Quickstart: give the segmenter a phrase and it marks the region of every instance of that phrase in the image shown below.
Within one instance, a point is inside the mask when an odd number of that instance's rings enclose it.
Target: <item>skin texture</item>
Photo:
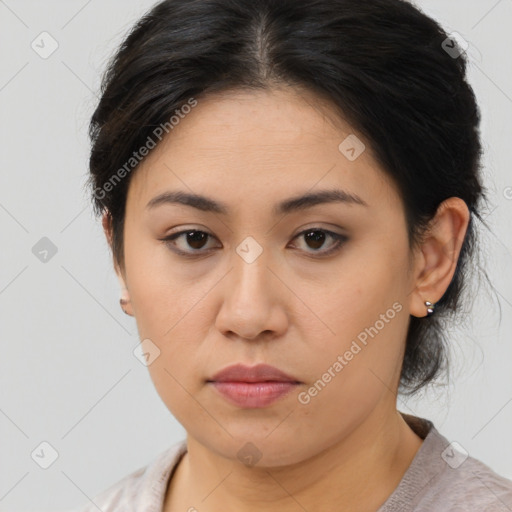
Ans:
[[[127,302],[126,311],[135,317],[141,340],[148,338],[160,349],[160,355],[148,368],[158,394],[187,432],[188,449],[170,482],[164,508],[168,511],[251,511],[342,510],[375,511],[394,490],[422,443],[396,410],[396,396],[410,315],[426,317],[425,301],[438,302],[451,281],[470,216],[464,201],[453,197],[443,203],[421,248],[409,251],[403,205],[395,185],[373,160],[370,145],[345,122],[333,116],[328,104],[306,92],[283,87],[259,92],[236,91],[203,99],[145,159],[132,177],[128,193],[124,234],[125,265],[122,269],[113,261]],[[228,403],[206,380],[220,369],[237,362],[249,365],[264,362],[275,366],[303,382],[297,389],[268,407],[247,410]],[[368,205],[328,203],[278,216],[271,214],[274,203],[306,193],[336,187],[360,196]],[[395,313],[345,366],[306,405],[298,400],[347,351],[360,332],[373,325],[391,308]],[[201,211],[189,206],[164,204],[149,210],[145,205],[156,196],[171,189],[202,194],[227,204],[229,215]],[[337,244],[328,236],[316,245],[299,233],[308,228],[325,229],[348,237],[337,252],[325,257],[317,256]],[[193,228],[213,235],[201,244],[188,245],[186,234],[168,245],[160,240],[169,234]],[[352,162],[337,147],[351,133],[366,143],[366,150]],[[248,263],[236,252],[239,245],[250,235],[263,250],[253,263]],[[246,466],[236,454],[249,441],[262,456],[255,466]],[[171,247],[203,255],[188,259],[173,252]],[[102,221],[109,243],[111,239],[108,215]]]

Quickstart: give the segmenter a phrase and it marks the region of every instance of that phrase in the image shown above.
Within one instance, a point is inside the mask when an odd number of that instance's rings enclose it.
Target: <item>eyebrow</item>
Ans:
[[[367,203],[357,195],[340,189],[333,189],[331,190],[323,190],[312,193],[308,193],[287,199],[274,206],[272,212],[275,216],[289,213],[295,211],[300,211],[320,204],[331,203],[336,203],[355,204],[368,207]],[[146,205],[146,209],[151,209],[164,204],[179,204],[192,207],[207,212],[211,212],[225,215],[229,215],[229,208],[226,204],[202,195],[180,191],[167,191],[152,198]]]

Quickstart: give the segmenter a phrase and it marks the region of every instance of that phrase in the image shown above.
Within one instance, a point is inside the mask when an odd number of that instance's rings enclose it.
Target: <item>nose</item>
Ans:
[[[246,340],[267,339],[280,336],[286,331],[288,324],[288,318],[285,303],[291,292],[277,276],[278,272],[274,269],[269,268],[264,252],[254,261],[249,263],[235,253],[233,257],[233,267],[229,273],[223,281],[221,290],[222,302],[215,323],[217,329],[227,337],[236,338],[242,338]]]

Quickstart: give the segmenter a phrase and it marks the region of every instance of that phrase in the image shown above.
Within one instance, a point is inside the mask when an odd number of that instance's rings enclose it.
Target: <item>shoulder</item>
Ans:
[[[113,485],[91,499],[89,503],[81,507],[78,507],[69,512],[96,512],[100,510],[104,512],[132,512],[146,510],[160,511],[169,477],[186,449],[186,441],[182,440],[173,445],[155,459],[151,463],[132,472]]]
[[[479,460],[461,453],[458,460],[463,461],[459,466],[451,466],[447,463],[443,470],[438,476],[430,494],[430,502],[439,503],[443,499],[452,504],[454,512],[463,511],[506,512],[512,510],[512,481],[505,478],[494,471],[488,466]],[[452,450],[449,444],[446,454],[450,454]]]
[[[512,512],[512,481],[498,474],[480,460],[473,458],[459,443],[451,442],[439,433],[431,421],[401,413],[408,424],[424,441],[398,486],[377,512]]]
[[[424,474],[429,477],[420,493],[417,511],[422,512],[434,510],[456,512],[503,512],[512,511],[512,481],[498,474],[481,461],[472,457],[456,442],[451,443],[434,428],[429,434],[428,452],[431,471]]]

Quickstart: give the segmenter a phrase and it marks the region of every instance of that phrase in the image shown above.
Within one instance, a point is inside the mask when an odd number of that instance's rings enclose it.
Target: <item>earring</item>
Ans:
[[[428,301],[425,301],[425,305],[427,308],[427,317],[432,315],[434,313],[435,309],[435,304],[432,303]]]
[[[120,298],[120,304],[121,308],[125,314],[132,316],[126,311],[125,307],[129,302],[130,301],[122,298]]]

